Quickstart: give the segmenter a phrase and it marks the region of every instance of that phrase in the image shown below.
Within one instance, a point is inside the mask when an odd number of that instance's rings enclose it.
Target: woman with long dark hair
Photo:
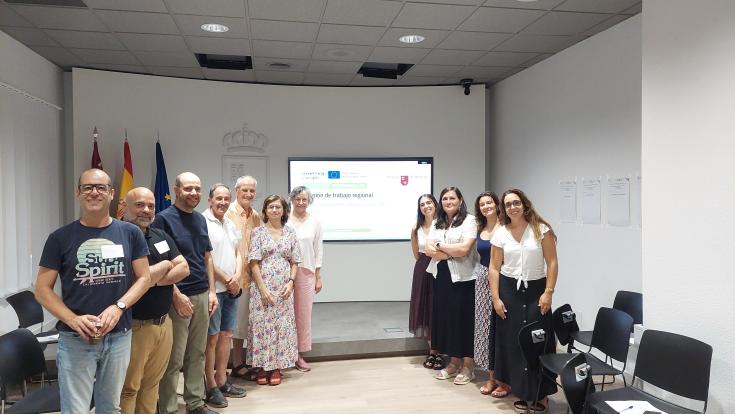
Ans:
[[[518,334],[522,327],[537,320],[551,328],[551,306],[557,280],[558,266],[556,247],[556,237],[550,225],[535,210],[530,200],[521,190],[511,189],[504,192],[501,201],[500,227],[493,236],[489,270],[491,289],[494,294],[492,302],[496,314],[495,347],[495,378],[510,386],[513,394],[520,399],[514,403],[516,409],[526,411],[533,402],[538,384],[537,375],[530,372],[518,342]],[[556,391],[556,384],[544,380],[539,398],[544,399],[531,409],[536,412],[544,412],[548,403],[546,396]],[[554,353],[555,341],[549,341],[546,353]]]
[[[441,206],[437,213],[437,217],[430,231],[426,247],[426,254],[432,258],[427,269],[435,278],[433,289],[432,310],[432,347],[450,357],[450,363],[434,377],[444,381],[453,377],[456,385],[468,384],[474,377],[474,348],[475,276],[474,269],[480,258],[474,247],[477,234],[477,226],[474,216],[467,213],[467,208],[460,190],[456,187],[449,187],[442,190],[440,197]]]

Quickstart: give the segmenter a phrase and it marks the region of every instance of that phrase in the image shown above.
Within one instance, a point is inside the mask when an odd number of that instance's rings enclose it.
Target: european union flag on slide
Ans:
[[[328,179],[339,179],[340,177],[340,171],[336,170],[338,171],[328,171]]]
[[[171,199],[165,165],[161,147],[159,141],[156,144],[156,174],[154,192],[156,206],[155,210],[157,214],[171,205]]]

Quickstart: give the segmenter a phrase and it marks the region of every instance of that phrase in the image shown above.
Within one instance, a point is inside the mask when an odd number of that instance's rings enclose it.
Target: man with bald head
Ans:
[[[50,234],[43,249],[34,293],[38,302],[58,319],[59,338],[57,360],[60,393],[61,411],[65,413],[88,412],[93,394],[97,413],[120,413],[120,396],[130,355],[131,337],[131,314],[127,311],[146,291],[152,283],[147,257],[149,253],[142,231],[134,225],[110,218],[109,209],[114,193],[109,176],[103,170],[91,169],[83,172],[79,178],[76,193],[81,210],[80,219],[62,227]],[[58,277],[61,281],[61,298],[53,290]]]
[[[167,315],[172,304],[173,294],[173,284],[180,281],[189,274],[189,266],[170,235],[159,229],[149,228],[155,216],[155,200],[153,192],[143,186],[129,190],[123,202],[124,220],[138,226],[143,233],[150,253],[148,256],[151,278],[158,282],[146,292],[132,308],[132,340],[130,360],[121,397],[121,409],[123,414],[152,414],[156,412],[158,398],[159,384],[168,364],[172,346],[172,324]]]
[[[186,172],[177,175],[174,186],[175,198],[174,204],[157,215],[151,227],[163,230],[173,238],[178,249],[185,258],[189,266],[189,275],[173,286],[173,305],[168,312],[173,326],[173,343],[169,362],[160,384],[158,410],[159,414],[173,414],[178,412],[177,391],[179,371],[184,371],[184,397],[187,413],[215,413],[208,409],[204,402],[205,388],[202,377],[205,369],[205,354],[209,317],[217,307],[212,256],[212,247],[205,218],[202,214],[194,210],[201,200],[201,180],[194,173]]]

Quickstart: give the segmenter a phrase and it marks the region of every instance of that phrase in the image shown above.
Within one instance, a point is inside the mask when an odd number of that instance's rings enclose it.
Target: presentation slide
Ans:
[[[432,172],[433,158],[429,157],[395,158],[289,158],[289,189],[302,185],[310,189],[315,200],[308,210],[322,221],[324,241],[410,240],[410,229],[416,219],[417,199],[421,194],[432,193]]]

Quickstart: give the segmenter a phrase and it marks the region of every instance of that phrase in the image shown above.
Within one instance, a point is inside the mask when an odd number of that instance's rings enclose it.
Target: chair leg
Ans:
[[[542,383],[543,379],[543,366],[539,365],[538,369],[537,367],[538,372],[537,377],[537,383],[538,381],[537,389],[533,403],[533,407],[535,408],[537,406],[539,398]],[[530,407],[526,407],[528,408],[528,412],[530,413]]]

